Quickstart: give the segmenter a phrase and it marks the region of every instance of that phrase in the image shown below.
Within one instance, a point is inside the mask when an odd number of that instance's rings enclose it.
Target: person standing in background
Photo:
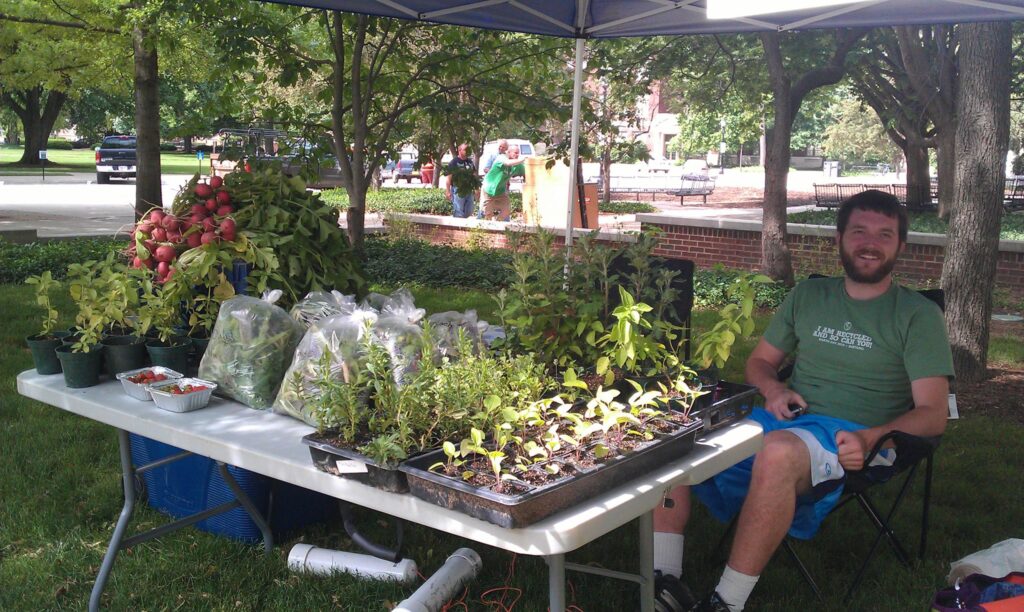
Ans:
[[[508,191],[509,179],[513,176],[522,176],[526,173],[523,165],[525,158],[519,158],[519,147],[511,146],[508,150],[508,156],[500,155],[495,159],[483,181],[481,210],[486,218],[496,220],[509,221],[511,209]]]
[[[467,194],[460,194],[457,189],[453,188],[451,172],[466,171],[475,173],[476,169],[475,165],[468,155],[468,145],[464,143],[458,146],[457,155],[449,162],[446,183],[446,198],[453,203],[453,216],[457,218],[468,218],[474,210],[474,194],[471,192]]]

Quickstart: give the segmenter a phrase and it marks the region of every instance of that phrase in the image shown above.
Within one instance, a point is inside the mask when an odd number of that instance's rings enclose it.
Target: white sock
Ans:
[[[654,532],[654,568],[664,575],[672,575],[678,578],[681,577],[684,546],[684,535],[667,532]]]
[[[741,612],[760,576],[750,576],[736,571],[727,565],[715,591],[732,612]]]

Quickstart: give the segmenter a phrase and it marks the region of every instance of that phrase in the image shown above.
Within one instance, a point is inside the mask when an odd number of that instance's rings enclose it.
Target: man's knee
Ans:
[[[809,454],[805,445],[797,436],[785,431],[774,431],[767,434],[764,439],[764,445],[755,458],[753,473],[753,478],[757,480],[764,479],[781,482],[788,481],[797,482],[803,480],[805,475],[809,472]]]

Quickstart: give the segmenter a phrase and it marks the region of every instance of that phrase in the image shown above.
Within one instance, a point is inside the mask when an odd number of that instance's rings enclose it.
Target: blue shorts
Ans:
[[[839,430],[852,431],[864,429],[862,425],[845,420],[816,414],[805,414],[790,420],[777,420],[773,415],[761,408],[755,408],[749,418],[760,424],[766,433],[777,430],[789,430],[806,443],[811,457],[811,491],[798,498],[796,512],[788,534],[799,539],[809,539],[814,536],[825,516],[833,509],[840,498],[845,480],[845,472],[838,461],[835,435]],[[750,457],[710,479],[693,487],[693,491],[716,518],[727,523],[739,512],[749,488],[754,457]]]

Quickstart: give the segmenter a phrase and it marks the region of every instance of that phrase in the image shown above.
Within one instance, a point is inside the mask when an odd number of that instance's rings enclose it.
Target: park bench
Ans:
[[[1003,204],[1006,211],[1010,212],[1018,210],[1024,210],[1024,178],[1015,178],[1007,178],[1005,183],[1004,198]]]
[[[626,175],[612,175],[610,179],[611,193],[634,193],[638,202],[640,194],[651,194],[652,202],[658,193],[667,193],[675,195],[675,179],[665,174],[643,173]],[[604,176],[598,176],[597,181],[599,193],[604,190]]]
[[[680,205],[684,204],[685,197],[690,196],[701,196],[705,205],[707,202],[707,196],[713,193],[715,186],[715,181],[713,177],[700,175],[683,175],[681,179],[680,189],[672,194],[680,197]]]
[[[846,199],[865,190],[874,189],[889,193],[897,197],[901,205],[906,206],[912,210],[931,210],[936,207],[937,195],[937,187],[933,184],[911,185],[899,184],[829,183],[814,183],[816,207],[831,208],[838,207]],[[1022,186],[1020,195],[1024,204],[1024,186]]]

